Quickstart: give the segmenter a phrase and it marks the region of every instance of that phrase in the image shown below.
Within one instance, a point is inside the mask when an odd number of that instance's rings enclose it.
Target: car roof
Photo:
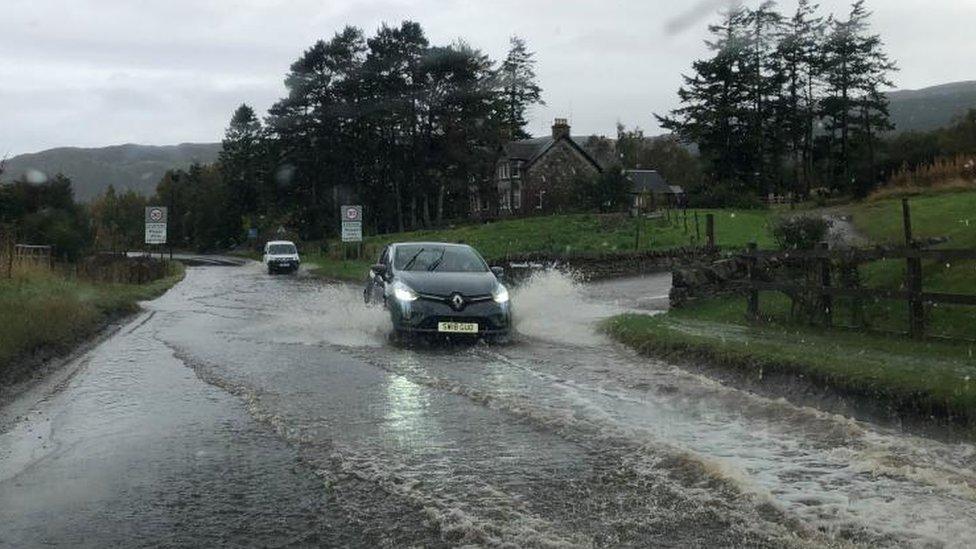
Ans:
[[[282,240],[279,240],[275,241],[269,241],[266,243],[267,245],[282,244],[288,244],[293,245],[295,244],[291,241]]]
[[[413,245],[430,246],[457,247],[466,247],[470,248],[471,246],[467,244],[457,243],[442,242],[424,241],[407,241],[403,242],[399,242],[391,243],[391,246]]]

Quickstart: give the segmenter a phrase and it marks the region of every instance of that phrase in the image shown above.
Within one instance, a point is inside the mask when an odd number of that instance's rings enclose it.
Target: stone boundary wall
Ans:
[[[621,253],[564,255],[537,253],[514,256],[490,263],[504,265],[508,277],[515,282],[523,280],[539,270],[554,269],[575,273],[588,280],[598,280],[634,276],[671,270],[683,265],[690,265],[713,260],[718,257],[718,250],[714,248],[700,247],[684,247],[665,250]]]
[[[676,267],[672,273],[672,288],[670,294],[670,304],[672,308],[679,308],[698,299],[703,299],[727,295],[744,294],[747,288],[748,274],[746,261],[736,257],[728,257],[711,261]]]

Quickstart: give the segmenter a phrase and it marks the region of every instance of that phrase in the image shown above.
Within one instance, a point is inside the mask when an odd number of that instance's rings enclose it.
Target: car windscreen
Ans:
[[[269,246],[269,254],[274,255],[292,255],[297,253],[295,246],[291,244],[273,244]]]
[[[405,246],[398,246],[395,251],[394,266],[396,270],[409,271],[466,272],[486,272],[488,268],[483,259],[471,248],[460,246],[409,245]]]

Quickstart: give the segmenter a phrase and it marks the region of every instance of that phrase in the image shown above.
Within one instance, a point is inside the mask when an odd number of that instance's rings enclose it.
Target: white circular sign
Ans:
[[[354,208],[347,208],[346,213],[346,219],[349,220],[353,220],[351,221],[357,220],[359,216],[359,212],[358,209]]]
[[[162,220],[163,214],[161,210],[159,209],[153,209],[151,210],[150,211],[150,219],[155,222],[158,222]]]

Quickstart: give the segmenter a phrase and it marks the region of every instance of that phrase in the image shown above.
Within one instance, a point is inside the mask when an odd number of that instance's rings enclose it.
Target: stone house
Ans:
[[[591,137],[572,136],[566,119],[557,118],[552,127],[552,135],[510,142],[500,147],[493,177],[487,193],[472,187],[470,198],[472,215],[479,218],[518,215],[532,215],[573,210],[575,205],[573,184],[577,177],[595,177],[603,171],[603,167],[586,147]]]

